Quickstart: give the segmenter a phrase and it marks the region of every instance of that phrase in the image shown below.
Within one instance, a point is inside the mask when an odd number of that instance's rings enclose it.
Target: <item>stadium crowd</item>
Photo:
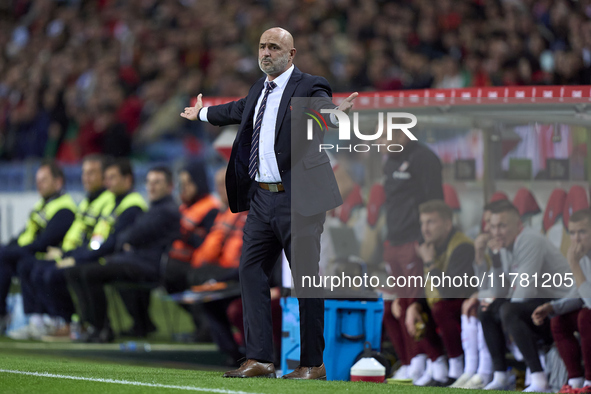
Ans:
[[[217,1],[101,0],[10,0],[0,4],[0,157],[6,160],[34,157],[57,157],[60,161],[75,162],[91,152],[124,157],[130,153],[149,158],[163,154],[155,146],[155,142],[201,136],[199,123],[188,124],[177,117],[178,108],[200,92],[207,96],[244,96],[260,72],[251,54],[260,32],[271,26],[282,26],[297,36],[297,65],[302,71],[327,77],[335,92],[352,91],[544,84],[591,84],[591,6],[588,1],[546,0],[485,1],[471,0],[433,2],[428,0],[384,1],[323,0],[299,2],[286,0],[247,2],[236,0]],[[199,150],[199,141],[194,140],[194,152]]]

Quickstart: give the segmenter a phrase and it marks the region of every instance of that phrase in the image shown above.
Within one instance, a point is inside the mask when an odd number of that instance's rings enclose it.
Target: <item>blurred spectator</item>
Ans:
[[[128,136],[134,139],[134,153],[150,153],[150,146],[165,138],[181,141],[189,131],[179,123],[177,113],[197,91],[209,96],[242,96],[261,73],[251,55],[255,51],[259,32],[271,26],[280,25],[298,36],[296,64],[302,71],[325,76],[336,91],[379,90],[539,84],[591,84],[591,14],[588,1],[546,0],[510,1],[447,0],[436,2],[409,0],[398,2],[338,0],[245,2],[239,0],[115,1],[83,1],[11,0],[0,18],[0,157],[6,159],[49,156],[75,162],[87,153],[104,152],[104,144],[95,123],[99,109],[106,106],[115,108],[116,122],[124,125]],[[117,154],[129,154],[129,148],[125,145]]]

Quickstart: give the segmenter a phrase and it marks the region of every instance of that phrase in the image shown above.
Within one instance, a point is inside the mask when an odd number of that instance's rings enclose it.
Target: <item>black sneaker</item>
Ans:
[[[447,381],[443,382],[436,380],[432,378],[431,379],[428,383],[423,386],[424,387],[447,387],[455,382],[456,379],[450,378],[448,377]]]

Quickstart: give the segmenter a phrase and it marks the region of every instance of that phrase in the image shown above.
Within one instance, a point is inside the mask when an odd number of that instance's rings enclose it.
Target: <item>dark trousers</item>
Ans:
[[[552,334],[560,355],[564,362],[568,372],[568,378],[570,379],[584,376],[586,380],[591,380],[591,309],[583,308],[564,315],[557,316],[551,319],[551,326]],[[573,333],[579,332],[581,344],[577,339]],[[584,360],[585,370],[581,364],[581,359]]]
[[[104,290],[104,285],[114,282],[144,283],[157,281],[157,273],[146,269],[139,264],[124,261],[127,254],[113,256],[107,265],[95,263],[76,266],[65,270],[66,279],[77,297],[81,318],[99,330],[108,326],[107,305],[106,296]],[[145,324],[147,310],[133,308],[128,311],[134,319],[134,324]]]
[[[34,286],[32,279],[32,273],[36,265],[37,261],[32,254],[19,259],[16,269],[21,285],[21,292],[23,299],[23,308],[25,314],[40,314],[48,312],[48,310],[44,308],[44,304],[41,301],[41,295],[39,289]]]
[[[229,306],[236,298],[231,298],[205,303],[203,305],[204,314],[208,320],[212,338],[221,351],[229,355],[235,361],[237,361],[243,357],[235,340],[231,324],[227,315],[227,310]]]
[[[507,365],[505,356],[506,352],[506,343],[505,332],[512,338],[522,354],[526,364],[530,369],[532,373],[543,371],[539,358],[538,347],[538,341],[542,340],[551,344],[552,338],[549,320],[545,320],[542,325],[536,326],[533,322],[531,316],[534,310],[549,300],[543,299],[534,299],[513,303],[506,299],[497,299],[484,311],[480,307],[478,317],[481,322],[485,339],[493,361],[494,371],[506,371]]]
[[[26,256],[22,249],[13,243],[0,248],[0,317],[1,317],[7,314],[6,305],[6,301],[11,285],[12,277],[17,275],[17,268],[21,259]]]
[[[55,316],[60,317],[69,322],[72,315],[75,311],[71,295],[69,291],[64,273],[64,269],[57,268],[54,264],[47,264],[43,261],[37,264],[33,269],[31,276],[33,284],[38,290],[41,296],[40,301],[43,306],[51,316]]]
[[[300,365],[305,366],[318,366],[323,363],[324,337],[324,300],[320,298],[305,298],[316,295],[301,287],[301,277],[318,275],[318,265],[320,249],[320,238],[323,228],[325,213],[304,217],[294,212],[292,217],[291,202],[288,194],[284,192],[274,193],[257,187],[250,202],[250,209],[244,229],[244,240],[239,270],[241,290],[244,313],[244,324],[246,348],[246,358],[265,362],[273,362],[273,329],[271,309],[269,278],[283,248],[290,263],[299,301],[301,342]]]
[[[19,263],[19,275],[21,279],[21,286],[24,303],[25,313],[47,313],[53,317],[60,317],[69,322],[74,311],[74,308],[64,275],[63,270],[56,267],[55,261],[51,260],[38,260],[32,257]],[[23,274],[26,267],[27,275]]]

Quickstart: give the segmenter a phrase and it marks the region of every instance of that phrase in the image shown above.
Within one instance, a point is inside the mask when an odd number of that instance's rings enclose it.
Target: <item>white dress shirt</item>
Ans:
[[[269,93],[262,122],[259,140],[259,163],[258,172],[255,178],[256,181],[264,183],[277,183],[282,182],[278,166],[274,148],[275,142],[275,133],[278,111],[282,96],[286,86],[294,70],[293,64],[289,69],[273,80],[277,86]],[[253,125],[255,124],[257,116],[263,97],[265,86],[264,83],[259,95],[253,117]],[[208,108],[204,107],[199,114],[200,121],[207,121],[207,112]],[[266,82],[269,80],[267,76]]]

